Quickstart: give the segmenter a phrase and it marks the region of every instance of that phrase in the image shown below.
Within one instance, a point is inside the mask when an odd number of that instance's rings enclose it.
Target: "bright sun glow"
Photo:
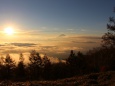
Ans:
[[[8,35],[13,35],[14,31],[12,27],[9,27],[4,29],[4,33],[6,33]]]

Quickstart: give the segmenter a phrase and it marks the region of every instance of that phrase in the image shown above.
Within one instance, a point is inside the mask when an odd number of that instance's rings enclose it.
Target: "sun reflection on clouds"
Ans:
[[[20,52],[25,54],[25,57],[28,57],[29,53],[31,50],[35,50],[42,54],[46,54],[45,53],[50,57],[55,58],[67,58],[67,52],[69,52],[71,50],[75,50],[76,52],[79,51],[85,51],[91,47],[91,48],[95,46],[98,46],[99,44],[100,37],[96,36],[91,36],[75,35],[67,34],[63,33],[57,34],[46,34],[41,32],[40,34],[39,30],[34,30],[28,31],[24,30],[16,29],[15,36],[13,36],[9,38],[7,38],[7,36],[0,37],[4,43],[0,44],[0,47],[2,51],[0,51],[1,55],[2,53],[4,54],[9,53],[14,54],[18,56],[18,55]]]

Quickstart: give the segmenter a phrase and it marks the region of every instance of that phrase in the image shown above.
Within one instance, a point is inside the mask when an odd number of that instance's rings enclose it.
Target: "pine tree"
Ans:
[[[103,35],[102,38],[102,45],[105,47],[115,47],[115,18],[114,17],[110,17],[109,19],[109,23],[107,25],[108,32]],[[114,11],[115,13],[115,9],[114,7]]]
[[[70,53],[70,54],[66,61],[67,64],[74,65],[76,64],[76,60],[77,58],[74,52],[73,51],[72,49]]]
[[[16,75],[19,80],[26,78],[26,74],[24,62],[24,58],[22,52],[20,55],[18,64],[16,70]]]
[[[50,78],[51,74],[50,76],[51,70],[51,63],[47,56],[45,55],[47,54],[45,54],[42,60],[43,70],[43,78],[46,79],[50,79]]]
[[[9,54],[7,54],[4,62],[5,69],[4,72],[4,76],[5,74],[4,78],[9,79],[12,77],[13,77],[13,72],[15,68],[16,64],[15,66],[15,61],[13,60],[12,59]]]
[[[32,79],[40,79],[40,74],[42,65],[42,61],[41,57],[38,52],[37,52],[34,50],[30,52],[30,56],[29,57],[30,63],[28,64],[29,68],[29,72],[31,80]]]

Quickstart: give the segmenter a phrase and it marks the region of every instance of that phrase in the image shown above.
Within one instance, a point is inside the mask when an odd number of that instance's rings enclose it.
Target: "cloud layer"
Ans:
[[[0,50],[0,55],[4,55],[8,53],[12,54],[16,54],[23,53],[27,56],[24,57],[28,57],[29,54],[31,50],[35,50],[44,55],[45,54],[46,54],[50,57],[52,57],[52,61],[54,61],[53,57],[54,58],[55,58],[56,63],[58,61],[57,58],[61,59],[65,59],[69,56],[70,52],[70,50],[74,50],[75,52],[82,51],[84,52],[90,49],[91,48],[95,47],[100,45],[100,40],[101,40],[100,38],[102,37],[90,36],[70,36],[63,34],[61,34],[56,36],[50,37],[46,37],[46,38],[41,36],[41,39],[36,40],[38,41],[33,41],[36,39],[32,39],[34,40],[30,42],[21,41],[23,42],[11,42],[1,43],[0,46],[1,52]]]
[[[10,45],[12,45],[20,47],[32,47],[38,44],[30,43],[10,43]]]

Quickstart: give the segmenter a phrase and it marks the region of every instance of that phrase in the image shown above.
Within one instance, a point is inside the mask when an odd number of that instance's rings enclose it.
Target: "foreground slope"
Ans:
[[[52,81],[34,81],[28,82],[30,81],[25,82],[21,82],[9,83],[11,84],[7,86],[115,86],[115,71],[107,71],[109,72],[94,73],[78,77],[75,77],[58,80]],[[1,81],[0,86],[6,86],[4,82],[2,82]]]
[[[42,82],[35,82],[38,84],[45,84],[40,86],[47,86],[45,85],[50,86],[89,86],[87,85],[91,86],[95,86],[93,85],[98,86],[115,86],[115,71],[108,71],[110,72],[97,73],[93,73],[91,74],[78,77],[67,78],[65,79],[54,81],[48,81],[50,82],[46,81],[47,82],[43,81],[45,82],[40,81]]]

